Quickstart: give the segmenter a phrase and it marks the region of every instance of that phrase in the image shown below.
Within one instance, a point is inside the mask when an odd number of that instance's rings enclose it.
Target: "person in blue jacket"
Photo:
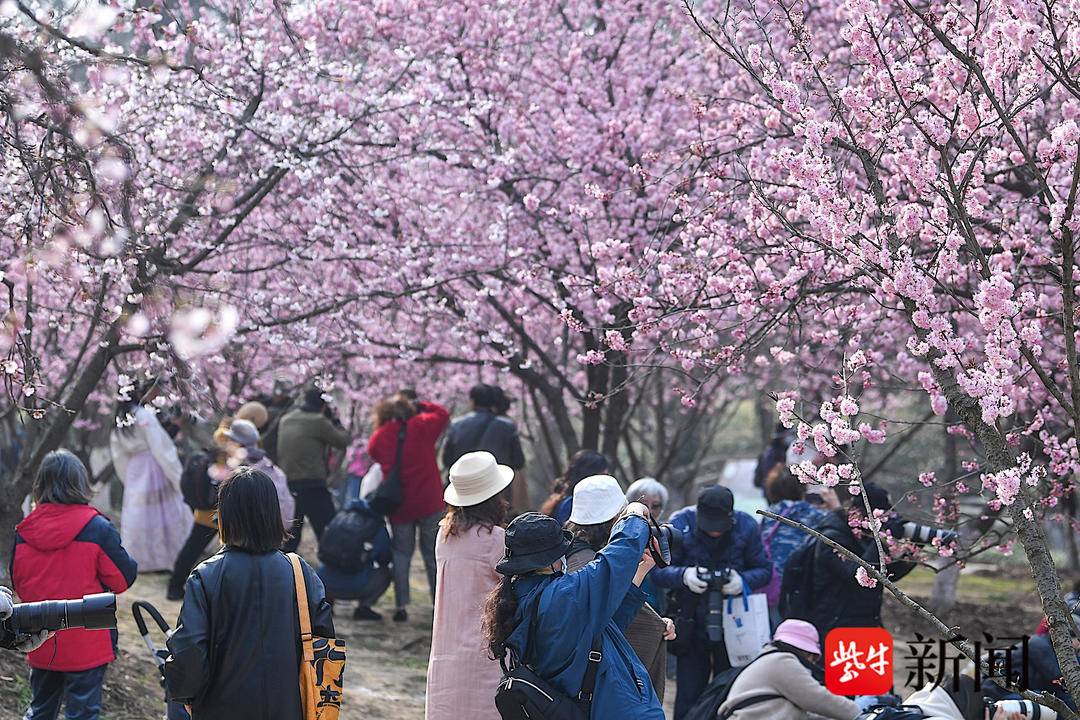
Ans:
[[[493,657],[502,657],[507,650],[517,658],[528,658],[530,668],[567,696],[576,697],[581,688],[589,654],[595,638],[602,633],[602,656],[589,715],[596,720],[663,720],[664,714],[647,672],[622,634],[645,600],[639,585],[655,564],[647,548],[650,541],[647,507],[640,503],[631,503],[613,528],[610,542],[599,551],[596,558],[572,574],[563,574],[564,558],[571,544],[571,533],[562,529],[554,518],[537,513],[525,513],[514,520],[505,531],[506,555],[496,568],[503,578],[487,600],[484,619],[485,640]],[[531,647],[525,647],[533,608],[538,602],[537,623]]]
[[[695,505],[681,509],[671,517],[670,524],[683,533],[682,547],[672,554],[671,566],[654,571],[653,579],[658,587],[672,589],[676,611],[667,610],[676,617],[681,649],[672,653],[678,655],[674,720],[681,720],[692,707],[716,674],[730,668],[724,641],[710,642],[706,633],[707,592],[719,592],[725,595],[741,595],[744,588],[750,593],[764,587],[771,579],[772,565],[764,549],[758,525],[749,514],[734,510],[734,499],[730,489],[717,485],[703,489]],[[706,571],[721,571],[730,570],[729,580],[721,587],[711,589],[701,576]]]

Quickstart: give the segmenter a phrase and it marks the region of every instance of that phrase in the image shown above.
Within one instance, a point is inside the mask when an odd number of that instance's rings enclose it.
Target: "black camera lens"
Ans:
[[[55,631],[70,628],[103,629],[114,629],[116,625],[116,599],[113,593],[100,593],[73,600],[53,600],[15,604],[11,617],[5,622],[9,630],[17,634],[33,634],[45,629]]]

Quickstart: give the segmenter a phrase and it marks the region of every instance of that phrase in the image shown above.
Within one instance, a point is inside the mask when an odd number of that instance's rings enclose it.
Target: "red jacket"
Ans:
[[[119,533],[109,520],[89,505],[45,504],[37,506],[16,528],[15,548],[10,572],[15,588],[21,602],[63,599],[76,599],[88,594],[104,592],[122,593],[135,581],[138,565],[121,546]],[[115,660],[113,631],[101,630],[68,629],[59,632],[38,649],[28,655],[28,662],[33,668],[74,672],[98,667]]]
[[[449,422],[449,413],[445,408],[435,403],[418,402],[418,413],[407,421],[405,442],[399,474],[404,501],[390,519],[392,523],[407,523],[429,516],[444,509],[442,478],[437,464],[435,444]],[[385,474],[389,473],[394,464],[401,421],[395,420],[383,424],[372,434],[368,444],[368,453],[373,461],[380,463]]]

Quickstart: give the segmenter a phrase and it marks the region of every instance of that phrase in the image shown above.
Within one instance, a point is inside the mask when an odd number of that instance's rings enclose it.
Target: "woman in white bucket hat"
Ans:
[[[480,629],[484,601],[501,577],[494,571],[505,550],[504,530],[508,505],[499,495],[513,480],[514,470],[498,464],[491,452],[472,452],[464,455],[452,465],[444,497],[449,509],[441,523],[435,549],[437,570],[431,650],[427,673],[426,720],[458,719],[499,720],[500,716],[494,705],[494,696],[502,675],[499,663],[489,658]]]
[[[613,525],[627,504],[626,496],[618,481],[610,475],[595,475],[581,480],[574,488],[571,515],[565,526],[574,536],[566,557],[567,572],[572,573],[594,559],[599,551],[608,543]],[[674,638],[674,625],[672,621],[661,617],[647,601],[623,634],[649,673],[656,694],[662,702],[665,690],[666,650],[665,640]]]

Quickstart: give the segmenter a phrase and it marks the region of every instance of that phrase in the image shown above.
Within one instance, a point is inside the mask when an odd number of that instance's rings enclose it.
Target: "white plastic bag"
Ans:
[[[767,598],[764,593],[748,594],[744,586],[743,594],[739,596],[731,596],[726,599],[723,617],[724,641],[731,667],[740,667],[747,664],[757,656],[763,646],[770,641],[770,629]]]
[[[359,497],[365,499],[379,487],[383,480],[383,472],[380,464],[374,461],[371,466],[361,481]]]

